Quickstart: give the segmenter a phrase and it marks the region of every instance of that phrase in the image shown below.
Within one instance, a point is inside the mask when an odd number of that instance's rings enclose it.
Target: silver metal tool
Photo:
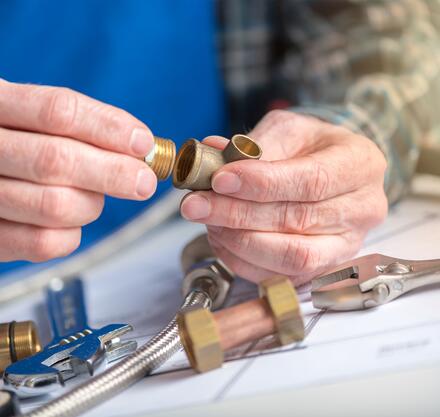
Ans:
[[[95,371],[102,363],[114,361],[134,351],[137,346],[135,341],[121,341],[119,337],[133,329],[130,325],[122,324],[111,324],[99,329],[92,329],[87,321],[82,281],[77,277],[66,282],[58,279],[52,281],[47,291],[47,306],[53,334],[53,339],[43,350],[32,356],[14,363],[7,367],[4,374],[5,385],[21,397],[25,397],[46,394],[64,385],[65,381],[83,373],[93,375]]]
[[[386,303],[414,289],[440,283],[440,259],[428,260],[408,260],[391,257],[379,254],[372,254],[352,260],[341,265],[332,272],[312,280],[312,304],[317,308],[336,310],[354,310],[370,308]]]

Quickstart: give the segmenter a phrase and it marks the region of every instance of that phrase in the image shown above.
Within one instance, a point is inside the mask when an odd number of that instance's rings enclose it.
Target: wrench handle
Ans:
[[[54,339],[62,338],[67,335],[76,333],[88,328],[87,318],[84,300],[83,284],[80,278],[74,278],[67,281],[55,280],[52,282],[47,291],[47,306]]]

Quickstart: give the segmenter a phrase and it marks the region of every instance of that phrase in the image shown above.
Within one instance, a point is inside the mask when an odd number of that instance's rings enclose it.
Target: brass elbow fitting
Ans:
[[[177,319],[181,341],[193,369],[199,372],[205,372],[220,367],[223,363],[225,351],[275,333],[281,345],[303,340],[305,336],[304,324],[296,292],[287,277],[275,277],[260,284],[260,299],[253,300],[213,313],[205,309],[191,309],[179,313]]]
[[[0,373],[2,373],[9,364],[25,358],[34,354],[41,350],[41,345],[39,336],[34,321],[27,321],[17,322],[13,321],[6,323],[0,323]]]
[[[253,140],[246,136],[241,135],[234,135],[226,147],[222,150],[203,144],[195,139],[190,139],[184,143],[176,157],[176,147],[172,140],[155,137],[155,144],[152,151],[144,158],[145,162],[149,165],[156,174],[159,180],[166,180],[172,173],[173,177],[173,184],[176,188],[194,190],[207,190],[211,189],[211,177],[216,171],[227,163],[245,159],[259,159],[262,154],[261,148]]]
[[[204,144],[195,139],[191,139],[184,143],[177,156],[175,166],[173,170],[173,183],[175,187],[180,189],[201,190],[207,190],[211,189],[211,179],[213,174],[227,163],[247,159],[260,159],[262,152],[260,148],[252,139],[244,135],[234,135],[223,151]]]

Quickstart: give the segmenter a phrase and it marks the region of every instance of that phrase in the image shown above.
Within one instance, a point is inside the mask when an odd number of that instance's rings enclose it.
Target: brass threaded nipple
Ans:
[[[171,140],[155,136],[154,138],[155,140],[154,146],[151,152],[146,156],[144,160],[150,167],[154,172],[159,180],[166,180],[171,174],[174,166],[176,154],[176,148],[175,143]]]

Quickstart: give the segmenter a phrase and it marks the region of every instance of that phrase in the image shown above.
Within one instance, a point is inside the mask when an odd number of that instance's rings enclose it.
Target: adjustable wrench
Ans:
[[[47,291],[47,306],[53,334],[53,338],[43,350],[32,356],[9,365],[4,372],[4,381],[9,390],[15,391],[20,397],[26,397],[47,394],[64,385],[65,381],[85,372],[92,375],[101,364],[114,361],[134,351],[138,344],[134,341],[120,341],[120,336],[133,329],[130,325],[122,324],[111,324],[98,329],[93,329],[88,325],[84,297],[82,282],[78,277],[65,282],[58,279],[52,281]]]

